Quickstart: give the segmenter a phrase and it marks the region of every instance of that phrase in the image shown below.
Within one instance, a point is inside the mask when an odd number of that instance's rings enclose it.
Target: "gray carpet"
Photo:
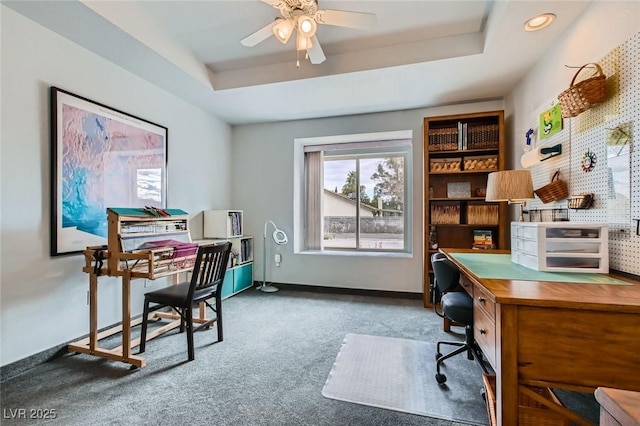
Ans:
[[[345,338],[322,392],[323,396],[334,399],[431,417],[483,425],[488,424],[484,401],[479,396],[478,378],[479,374],[477,366],[461,354],[459,360],[453,358],[446,361],[451,367],[442,370],[449,375],[446,385],[438,385],[434,377],[435,373],[434,356],[436,348],[434,343],[398,338],[348,333]]]
[[[460,426],[464,424],[324,398],[321,392],[346,333],[368,334],[431,342],[456,337],[442,331],[442,321],[431,311],[422,307],[421,300],[319,293],[289,290],[268,294],[251,289],[223,301],[225,341],[216,344],[216,328],[195,333],[195,361],[187,362],[186,336],[173,331],[147,343],[147,367],[131,372],[127,365],[83,355],[67,354],[0,383],[0,407],[2,411],[19,408],[56,409],[57,419],[50,421],[2,419],[2,425],[26,424],[87,425],[271,425],[408,425]],[[462,356],[454,362],[475,365]],[[477,386],[482,386],[478,369]]]

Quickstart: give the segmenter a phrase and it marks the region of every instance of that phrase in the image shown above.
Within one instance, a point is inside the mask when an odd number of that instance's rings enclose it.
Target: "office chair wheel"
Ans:
[[[440,373],[436,373],[435,377],[438,384],[443,384],[445,383],[447,379],[445,375]]]
[[[443,355],[442,354],[438,352],[437,354],[436,352],[435,358],[436,360],[440,359]]]

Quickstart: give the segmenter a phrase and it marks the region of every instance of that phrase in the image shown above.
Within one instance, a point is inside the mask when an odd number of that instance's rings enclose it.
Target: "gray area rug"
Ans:
[[[322,391],[322,395],[327,398],[414,414],[477,425],[487,425],[488,420],[479,382],[481,371],[475,362],[470,361],[462,354],[447,361],[447,367],[443,371],[447,377],[446,385],[438,385],[435,379],[435,344],[416,340],[349,333],[345,338]]]

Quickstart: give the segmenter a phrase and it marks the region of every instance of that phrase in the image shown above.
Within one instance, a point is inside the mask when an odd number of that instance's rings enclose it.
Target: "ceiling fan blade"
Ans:
[[[333,10],[318,10],[315,15],[315,18],[318,23],[337,26],[362,29],[371,29],[375,27],[377,23],[377,18],[375,14],[369,13],[356,12]]]
[[[324,53],[316,36],[311,37],[312,47],[307,50],[309,57],[310,62],[313,64],[319,64],[325,61],[326,57]]]
[[[252,47],[256,45],[269,37],[273,35],[273,27],[279,22],[275,20],[273,22],[267,25],[255,32],[245,38],[241,40],[241,44],[247,47]]]

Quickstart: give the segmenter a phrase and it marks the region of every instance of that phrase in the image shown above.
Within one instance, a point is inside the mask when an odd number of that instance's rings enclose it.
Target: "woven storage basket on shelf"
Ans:
[[[569,195],[568,189],[566,183],[560,179],[560,172],[556,171],[554,174],[550,183],[534,191],[535,193],[540,199],[544,204],[554,201],[558,201],[564,199],[566,199]]]
[[[562,117],[567,118],[574,117],[598,104],[603,102],[606,96],[605,87],[606,78],[600,65],[596,63],[589,63],[584,65],[577,71],[572,80],[569,88],[561,93],[558,97],[561,105],[562,113]],[[582,70],[589,65],[595,65],[596,71],[596,75],[576,83],[574,82]]]

